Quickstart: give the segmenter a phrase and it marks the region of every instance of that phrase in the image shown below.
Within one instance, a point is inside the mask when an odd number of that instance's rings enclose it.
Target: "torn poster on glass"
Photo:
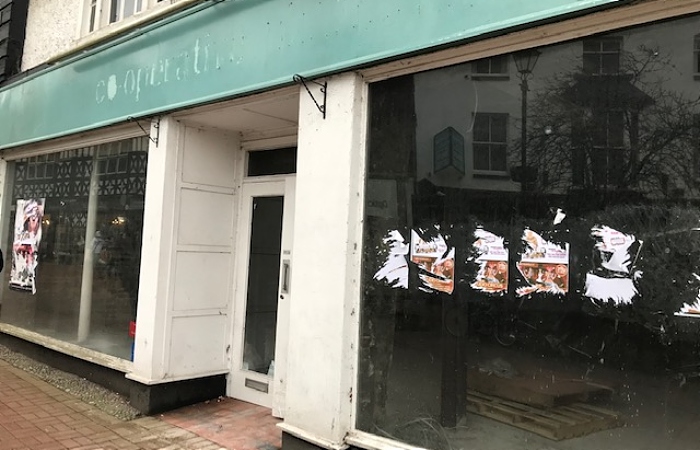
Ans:
[[[634,269],[636,261],[642,246],[642,241],[636,239],[634,235],[623,233],[607,226],[596,226],[591,229],[591,236],[595,241],[596,253],[594,259],[595,269],[586,274],[585,290],[584,295],[596,301],[605,302],[613,302],[617,304],[630,304],[632,300],[638,293],[635,280],[641,277],[641,272]]]
[[[696,297],[694,302],[692,304],[684,303],[680,310],[674,313],[677,316],[687,317],[700,318],[700,290]],[[694,276],[696,282],[700,282],[700,275],[693,273],[693,278]]]
[[[404,240],[403,236],[396,230],[391,230],[383,240],[383,242],[388,248],[388,253],[384,262],[381,267],[375,274],[373,278],[380,281],[384,280],[392,287],[408,289],[408,281],[409,269],[406,257],[409,251],[409,246]]]
[[[504,245],[504,238],[494,234],[481,228],[477,228],[473,234],[476,239],[472,245],[478,255],[474,261],[479,264],[479,269],[475,280],[471,285],[472,288],[479,291],[489,293],[502,293],[507,292],[508,286],[508,258],[509,254]]]
[[[516,292],[519,297],[535,293],[543,293],[564,294],[568,292],[569,276],[569,244],[567,243],[562,246],[544,239],[537,233],[529,229],[525,229],[522,236],[522,240],[525,245],[525,250],[517,267],[528,285],[517,289]]]
[[[42,221],[44,214],[45,198],[38,199],[23,199],[17,200],[16,214],[14,228],[12,262],[9,285],[13,289],[36,292],[36,271],[38,264],[38,252],[42,234]]]
[[[455,252],[454,248],[449,248],[441,234],[424,241],[417,232],[412,230],[411,239],[411,262],[415,263],[422,271],[419,275],[425,287],[434,290],[451,294],[454,289],[454,278]]]

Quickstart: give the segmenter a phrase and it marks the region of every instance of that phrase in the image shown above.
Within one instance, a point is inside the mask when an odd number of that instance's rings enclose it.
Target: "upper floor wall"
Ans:
[[[154,20],[167,13],[202,0],[30,0],[27,21],[27,38],[22,63],[22,70],[25,71],[65,56],[73,51],[93,45],[124,32],[142,23]]]
[[[79,36],[78,31],[79,11],[84,0],[30,0],[27,16],[26,37],[21,69],[25,71],[40,65],[53,57],[69,50],[75,43]]]

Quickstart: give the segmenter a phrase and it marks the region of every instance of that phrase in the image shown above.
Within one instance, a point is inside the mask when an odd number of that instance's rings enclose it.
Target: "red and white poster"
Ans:
[[[424,272],[419,275],[425,287],[431,289],[451,294],[454,289],[455,248],[449,249],[443,237],[439,234],[435,237],[427,241],[421,238],[417,232],[412,230],[411,235],[411,261],[419,266]]]
[[[535,293],[543,293],[564,294],[568,292],[569,278],[569,244],[567,243],[562,246],[545,240],[537,233],[529,229],[525,229],[522,238],[525,248],[517,267],[528,285],[517,289],[516,292],[519,297]]]
[[[479,270],[477,274],[476,279],[471,285],[472,288],[479,291],[489,293],[502,293],[508,291],[508,260],[509,254],[504,245],[504,238],[494,234],[481,228],[477,228],[474,233],[475,240],[472,245],[478,254],[475,260],[479,265]]]
[[[45,198],[38,199],[23,199],[17,200],[12,252],[12,264],[9,284],[11,288],[36,293],[36,271],[38,264],[38,252],[42,234],[42,221],[44,214]]]

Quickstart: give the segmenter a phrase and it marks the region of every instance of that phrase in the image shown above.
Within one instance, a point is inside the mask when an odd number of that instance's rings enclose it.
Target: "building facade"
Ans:
[[[17,20],[26,31],[21,69],[0,80],[0,234],[5,260],[0,300],[2,342],[80,362],[78,373],[100,372],[147,414],[222,394],[269,407],[284,432],[283,446],[291,448],[494,448],[629,449],[655,445],[683,449],[695,446],[700,366],[700,208],[700,2],[585,0],[510,1],[495,10],[490,2],[341,2],[93,0],[31,0]]]

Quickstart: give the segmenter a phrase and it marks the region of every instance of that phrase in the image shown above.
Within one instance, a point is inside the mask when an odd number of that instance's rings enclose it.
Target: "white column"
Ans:
[[[359,318],[361,238],[367,98],[366,85],[358,75],[349,73],[329,78],[327,92],[327,115],[325,120],[304,89],[300,89],[300,104],[296,204],[294,231],[294,265],[291,284],[294,288],[294,300],[290,306],[290,327],[288,351],[286,409],[283,427],[287,432],[329,448],[340,446],[353,423]],[[310,86],[319,99],[318,89]]]
[[[133,370],[126,377],[148,384],[159,380],[165,377],[165,361],[168,343],[167,334],[167,319],[172,297],[169,286],[172,268],[173,242],[173,225],[175,221],[175,199],[182,126],[172,118],[161,118],[157,144],[150,141],[147,168],[142,246]],[[153,126],[151,136],[157,136]]]
[[[86,340],[90,331],[94,267],[94,254],[97,217],[97,207],[99,192],[99,174],[98,149],[94,147],[93,151],[92,172],[90,182],[86,220],[86,231],[85,238],[83,267],[82,274],[78,329],[77,336],[78,343]]]

